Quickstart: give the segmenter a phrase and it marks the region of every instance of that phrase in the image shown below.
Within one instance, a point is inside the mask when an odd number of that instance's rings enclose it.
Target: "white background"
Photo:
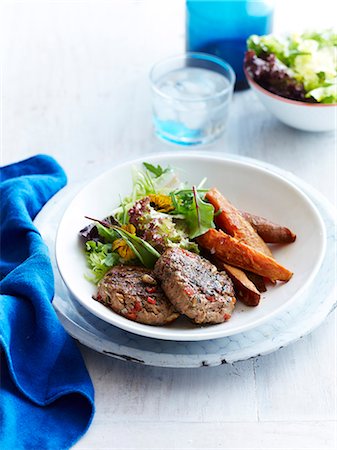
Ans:
[[[65,167],[71,183],[92,177],[119,161],[146,153],[166,150],[189,151],[158,142],[152,133],[148,73],[152,64],[162,58],[181,53],[184,49],[184,2],[180,0],[134,1],[28,1],[2,1],[1,7],[2,101],[1,137],[2,163],[7,164],[41,152],[53,155]],[[336,315],[331,315],[321,327],[299,342],[268,356],[220,367],[189,370],[149,368],[118,361],[80,347],[95,385],[97,411],[91,428],[75,448],[138,449],[333,449],[336,441]],[[229,152],[260,159],[291,171],[314,186],[335,203],[336,137],[334,133],[314,134],[297,131],[284,126],[266,112],[249,90],[235,95],[228,127],[224,137],[210,148],[221,153]],[[274,26],[278,30],[301,30],[308,26],[331,26],[337,16],[335,2],[278,1]]]

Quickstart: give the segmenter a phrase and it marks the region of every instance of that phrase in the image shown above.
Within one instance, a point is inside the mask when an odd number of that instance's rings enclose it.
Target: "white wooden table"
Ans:
[[[1,21],[1,47],[3,59],[2,82],[2,163],[7,164],[40,152],[52,154],[67,171],[70,183],[92,177],[119,161],[143,154],[171,149],[188,153],[188,149],[173,147],[158,141],[152,134],[148,73],[152,64],[159,59],[182,52],[184,48],[184,5],[182,1],[8,1],[2,2]],[[193,370],[152,368],[114,360],[83,347],[81,349],[95,386],[97,411],[91,428],[74,448],[81,449],[237,449],[333,449],[336,443],[336,315],[332,314],[320,328],[300,341],[273,354],[231,365]],[[209,149],[223,153],[229,152],[261,159],[293,172],[335,202],[336,137],[334,133],[310,134],[288,128],[269,115],[257,101],[251,91],[235,94],[230,120],[225,136]],[[333,2],[320,2],[322,13],[317,10],[315,1],[311,7],[305,2],[306,16],[302,16],[301,2],[294,1],[289,12],[289,2],[280,3],[276,20],[277,28],[296,27],[302,18],[302,26],[327,24],[333,15]]]

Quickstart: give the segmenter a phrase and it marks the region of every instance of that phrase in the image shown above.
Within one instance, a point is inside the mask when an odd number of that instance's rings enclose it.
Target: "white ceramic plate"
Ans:
[[[309,285],[320,267],[325,251],[326,238],[324,225],[316,208],[306,195],[294,185],[275,173],[252,164],[213,156],[169,153],[156,156],[149,156],[117,166],[95,179],[81,190],[68,207],[60,223],[56,240],[56,259],[62,277],[71,295],[92,313],[105,321],[130,332],[144,336],[168,340],[192,341],[213,339],[244,332],[258,326],[283,310],[290,307]],[[83,277],[87,270],[78,231],[89,223],[83,216],[102,218],[110,214],[113,209],[118,206],[120,198],[130,193],[132,187],[131,170],[132,165],[140,165],[144,160],[164,166],[169,165],[176,168],[181,179],[192,184],[198,184],[202,178],[207,177],[207,186],[215,186],[239,208],[266,217],[275,222],[286,225],[297,233],[297,241],[290,245],[278,246],[273,249],[274,255],[279,262],[294,272],[292,279],[286,284],[277,284],[262,295],[260,306],[253,308],[246,307],[238,302],[231,319],[226,323],[201,327],[196,326],[186,319],[181,319],[168,326],[154,327],[133,322],[115,313],[92,299],[96,288]]]

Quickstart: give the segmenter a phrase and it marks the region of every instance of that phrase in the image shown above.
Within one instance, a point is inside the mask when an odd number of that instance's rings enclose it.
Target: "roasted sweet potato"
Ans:
[[[259,292],[265,292],[267,291],[266,284],[266,279],[263,277],[254,273],[247,271],[245,271],[245,273],[248,278],[255,286]]]
[[[279,280],[282,281],[288,281],[293,274],[288,270],[278,263],[273,258],[268,256],[246,244],[221,231],[211,229],[203,235],[198,237],[197,241],[199,245],[207,250],[215,257],[226,263],[268,278],[273,281]]]
[[[254,215],[250,213],[246,212],[241,212],[242,215],[251,225],[263,240],[264,242],[268,243],[283,244],[295,242],[296,236],[290,229],[274,223],[262,217]]]
[[[216,214],[219,210],[219,214],[215,216],[215,221],[217,226],[239,241],[244,243],[264,254],[272,258],[272,253],[266,244],[247,220],[242,215],[239,210],[228,201],[216,188],[213,188],[206,193],[206,199],[214,206]]]
[[[233,283],[236,295],[238,299],[248,306],[257,306],[259,303],[261,295],[254,284],[250,281],[246,274],[242,270],[227,264],[220,261],[216,263],[217,267],[221,270],[225,270],[228,275],[231,279]]]

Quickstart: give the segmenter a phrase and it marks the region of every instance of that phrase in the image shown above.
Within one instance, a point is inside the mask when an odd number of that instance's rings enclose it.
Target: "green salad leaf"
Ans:
[[[281,37],[274,35],[259,36],[255,35],[250,36],[247,41],[247,46],[249,50],[253,50],[258,57],[266,61],[269,55],[274,55],[278,66],[282,69],[282,63],[287,74],[303,86],[305,94],[305,98],[310,98],[321,103],[337,103],[337,33],[332,30],[323,30],[322,32],[310,31],[300,34],[292,34]]]
[[[85,249],[87,263],[93,275],[85,277],[90,281],[96,284],[101,280],[111,267],[112,267],[120,263],[120,258],[118,254],[112,251],[112,247],[110,243],[104,244],[100,242],[92,241],[87,241]]]
[[[177,246],[198,253],[199,251],[197,244],[189,240],[187,227],[184,221],[184,216],[170,214],[171,208],[169,212],[165,213],[161,211],[157,211],[151,204],[150,198],[143,198],[135,203],[129,212],[129,219],[131,224],[134,225],[139,235],[158,251],[163,252],[167,248]],[[171,196],[165,196],[165,204],[170,205]],[[159,195],[159,198],[163,197]]]
[[[154,174],[157,179],[159,177],[170,170],[169,168],[164,169],[159,165],[155,166],[149,163],[145,162],[143,162],[143,164],[148,171]]]
[[[99,235],[103,240],[102,242],[91,240],[86,242],[85,247],[85,251],[87,263],[92,273],[92,276],[85,276],[88,280],[96,284],[101,280],[111,267],[120,264],[125,264],[126,262],[117,252],[112,250],[112,244],[115,240],[120,238],[123,239],[133,252],[142,265],[148,268],[153,268],[155,263],[160,256],[160,255],[149,243],[121,228],[116,226],[106,227],[97,221],[96,224]]]
[[[122,239],[124,239],[127,244],[135,254],[139,260],[145,267],[149,268],[153,268],[156,262],[160,255],[149,243],[142,239],[126,231],[119,227],[113,227],[113,230],[118,234],[119,234]]]
[[[186,224],[188,231],[188,238],[193,239],[205,233],[211,228],[215,227],[213,220],[214,216],[214,207],[209,203],[204,200],[202,195],[201,195],[194,186],[190,191],[186,189],[175,193],[171,193],[172,202],[175,208],[170,214],[174,214],[183,219]]]
[[[337,88],[336,84],[330,84],[332,85],[321,87],[319,87],[310,91],[305,95],[308,97],[313,97],[317,102],[324,103],[337,103]]]
[[[249,50],[254,50],[257,56],[261,56],[264,53],[268,54],[273,53],[280,61],[284,62],[286,59],[286,52],[287,50],[285,45],[278,37],[271,35],[260,36],[256,35],[251,35],[247,41],[247,46]]]
[[[96,225],[99,236],[103,238],[104,242],[108,243],[112,243],[113,242],[118,238],[118,234],[117,233],[113,228],[109,227],[107,227],[98,222],[96,222]]]
[[[317,41],[320,47],[331,46],[337,46],[337,33],[332,29],[328,29],[321,32],[320,32],[313,30],[304,32],[301,37],[305,40],[310,39],[308,40],[313,40]]]
[[[156,166],[146,162],[143,163],[146,169],[145,171],[135,166],[132,169],[132,176],[133,186],[131,195],[125,197],[121,200],[121,204],[114,213],[116,220],[123,225],[128,223],[128,217],[127,213],[137,200],[139,200],[149,195],[154,195],[159,194],[168,195],[173,190],[182,188],[184,185],[179,180],[173,169],[169,167],[163,169],[160,165]]]
[[[133,168],[133,189],[131,195],[121,199],[120,207],[114,211],[110,219],[98,220],[91,217],[85,217],[93,222],[90,226],[92,233],[80,231],[81,236],[86,239],[85,248],[87,263],[93,275],[89,280],[97,284],[112,266],[122,264],[140,264],[148,268],[153,268],[161,253],[170,247],[180,247],[199,254],[199,247],[193,239],[213,228],[214,207],[204,199],[206,189],[202,189],[206,179],[202,180],[198,188],[188,189],[185,183],[181,183],[176,174],[170,167],[165,168],[144,162],[145,169]]]

